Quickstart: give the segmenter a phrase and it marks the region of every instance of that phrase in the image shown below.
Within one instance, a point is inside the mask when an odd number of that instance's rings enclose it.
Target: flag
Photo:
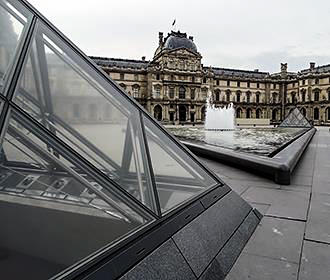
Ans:
[[[176,22],[176,20],[175,18],[172,24],[172,26],[174,26]]]

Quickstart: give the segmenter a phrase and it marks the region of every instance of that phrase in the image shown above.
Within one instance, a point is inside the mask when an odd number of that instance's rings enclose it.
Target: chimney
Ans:
[[[315,62],[310,62],[310,68],[312,71],[315,67]]]
[[[193,36],[189,36],[189,40],[193,41]]]
[[[160,46],[163,42],[163,32],[159,32],[159,44]]]
[[[259,72],[259,69],[254,69],[254,72]]]
[[[144,56],[142,56],[142,61],[145,61],[146,57]]]

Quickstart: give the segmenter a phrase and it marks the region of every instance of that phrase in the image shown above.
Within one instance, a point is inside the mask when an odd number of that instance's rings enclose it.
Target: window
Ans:
[[[319,90],[315,90],[314,93],[314,101],[319,101]]]
[[[191,105],[191,109],[193,110],[194,109],[194,105]]]
[[[250,104],[251,94],[250,92],[246,92],[246,101],[248,104],[249,102]]]
[[[330,107],[329,107],[326,109],[327,113],[327,120],[330,121]]]
[[[226,92],[226,101],[229,102],[230,102],[230,98],[231,92],[232,91],[228,90]]]
[[[318,85],[319,83],[319,78],[315,78],[315,84]]]
[[[160,80],[160,74],[157,73],[156,76],[156,80]]]
[[[256,103],[260,103],[260,94],[258,93],[256,93]]]
[[[139,75],[138,74],[134,74],[134,80],[137,81],[139,80]]]
[[[260,86],[260,84],[258,83],[256,85],[258,89]]]
[[[175,80],[175,76],[173,75],[171,75],[171,81],[174,81]]]
[[[258,108],[256,111],[256,118],[258,119],[262,117],[262,113],[261,109]]]
[[[273,89],[276,89],[276,84],[273,84]]]
[[[241,100],[241,93],[242,92],[238,91],[236,93],[236,102],[240,102]]]
[[[247,119],[251,118],[252,111],[249,107],[246,111],[246,118],[249,118]]]
[[[203,83],[206,83],[207,82],[207,78],[205,77],[203,77]]]
[[[140,96],[139,95],[140,87],[138,85],[134,85],[132,88],[133,92],[133,97],[135,98],[139,98]]]
[[[237,108],[236,113],[236,118],[241,118],[242,116],[242,109],[241,108]]]
[[[169,90],[169,96],[172,100],[174,98],[175,94],[175,88],[174,87],[170,87]]]
[[[330,102],[330,91],[329,89],[327,93],[328,95],[328,99]]]
[[[216,101],[220,101],[220,92],[218,89],[215,93],[215,99]]]
[[[216,85],[219,86],[219,80],[217,78],[216,83]]]
[[[307,81],[303,80],[302,81],[302,85],[305,85],[305,82]]]
[[[237,87],[240,87],[240,81],[237,81]]]
[[[161,96],[160,97],[161,93],[161,87],[158,85],[157,84],[154,88],[154,98],[160,98]]]
[[[191,100],[194,100],[195,98],[195,88],[191,88]]]
[[[301,92],[301,101],[304,102],[305,102],[306,98],[306,92],[307,91],[303,90]]]
[[[230,80],[227,80],[227,85],[229,88],[230,84]]]
[[[250,81],[247,82],[247,86],[249,89],[250,85]]]
[[[272,103],[276,103],[277,101],[277,93],[273,92],[272,95]]]
[[[185,99],[186,97],[186,89],[182,86],[180,86],[179,91],[179,99]]]
[[[319,109],[318,108],[314,108],[314,120],[319,120]]]
[[[290,94],[292,95],[291,96],[292,104],[295,104],[296,102],[296,93],[294,92]]]
[[[193,76],[192,75],[191,80],[194,84],[195,80],[195,77]]]
[[[120,73],[120,80],[124,80],[125,78],[125,74],[124,73]]]

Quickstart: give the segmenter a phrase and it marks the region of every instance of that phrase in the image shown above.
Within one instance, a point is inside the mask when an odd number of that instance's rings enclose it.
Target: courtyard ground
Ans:
[[[279,279],[287,280],[330,279],[330,132],[329,127],[318,127],[315,135],[295,169],[290,186],[279,185],[268,179],[208,159],[200,158],[206,165],[223,179],[230,187],[261,212],[264,216],[260,224],[252,236],[226,279],[231,280],[258,279],[262,280]]]

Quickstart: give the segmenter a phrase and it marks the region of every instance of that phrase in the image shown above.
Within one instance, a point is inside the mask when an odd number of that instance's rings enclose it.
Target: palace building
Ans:
[[[280,72],[276,73],[261,72],[257,70],[252,71],[214,67],[207,67],[202,64],[202,57],[196,45],[192,36],[188,37],[186,33],[172,31],[165,36],[159,31],[159,43],[152,60],[148,61],[143,56],[141,60],[134,60],[98,57],[91,57],[99,66],[129,94],[133,97],[157,119],[165,124],[190,124],[203,123],[205,117],[206,99],[209,94],[216,106],[225,106],[232,102],[235,108],[237,118],[252,118],[256,119],[267,118],[274,124],[278,123],[283,120],[288,113],[297,106],[303,114],[316,125],[330,125],[330,65],[316,67],[314,63],[310,63],[310,67],[296,73],[287,71],[287,63],[281,63]]]

